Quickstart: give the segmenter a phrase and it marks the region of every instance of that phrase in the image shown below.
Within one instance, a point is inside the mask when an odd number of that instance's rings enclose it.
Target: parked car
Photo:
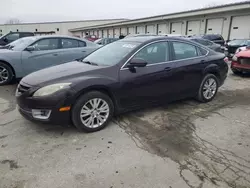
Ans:
[[[102,39],[98,39],[95,41],[93,42],[101,46],[103,46],[113,42],[119,40],[118,38],[100,38]]]
[[[130,34],[124,37],[127,38],[134,37],[138,37],[151,36],[159,36],[155,34]]]
[[[223,47],[219,44],[217,44],[213,42],[206,39],[201,38],[197,37],[192,37],[188,38],[188,39],[196,42],[209,48],[215,51],[222,53],[224,53],[224,47]]]
[[[231,65],[231,69],[234,74],[241,74],[245,72],[250,72],[250,47],[247,47],[246,50],[241,51],[234,55],[232,59]]]
[[[64,36],[59,36],[53,35],[51,36],[42,36],[26,37],[18,40],[11,44],[8,49],[0,49],[0,85],[9,84],[14,78],[20,78],[35,71],[48,67],[64,63],[71,61],[75,59],[84,57],[99,47],[99,46],[89,41],[77,38]]]
[[[231,40],[231,41],[227,43],[225,47],[226,47],[226,55],[230,57],[233,57],[236,52],[237,49],[241,47],[245,47],[250,45],[250,39],[234,39],[236,40]]]
[[[223,37],[221,36],[223,35],[217,34],[204,34],[206,35],[201,35],[202,38],[205,39],[209,40],[217,44],[219,44],[223,46],[225,45],[225,41]]]
[[[30,36],[34,36],[34,33],[32,32],[11,32],[7,34],[0,37],[0,46],[4,46],[16,40],[21,38]]]
[[[88,35],[84,37],[86,38],[85,39],[89,40],[89,41],[93,42],[99,39],[99,38],[94,35]]]
[[[151,104],[160,104],[189,97],[195,97],[202,102],[209,102],[215,97],[218,89],[224,82],[227,76],[228,66],[224,61],[225,55],[214,51],[204,46],[186,39],[174,37],[133,37],[117,41],[98,49],[80,61],[76,61],[57,66],[51,67],[31,74],[23,78],[20,82],[16,91],[16,95],[19,111],[25,117],[31,120],[64,124],[71,122],[80,130],[84,130],[88,132],[97,131],[105,127],[111,119],[113,115],[130,110],[144,107]]]

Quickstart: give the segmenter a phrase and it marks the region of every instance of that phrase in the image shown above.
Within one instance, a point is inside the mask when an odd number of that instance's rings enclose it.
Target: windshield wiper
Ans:
[[[98,66],[98,64],[93,62],[87,61],[80,61],[87,64],[92,65]]]

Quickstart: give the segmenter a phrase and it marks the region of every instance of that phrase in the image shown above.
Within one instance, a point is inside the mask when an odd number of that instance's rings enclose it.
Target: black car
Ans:
[[[209,48],[215,51],[222,53],[224,53],[224,47],[223,47],[219,44],[217,44],[213,42],[206,39],[195,37],[191,37],[188,39],[196,42]]]
[[[32,32],[11,32],[7,34],[0,37],[0,46],[4,46],[18,39],[25,37],[34,36],[34,33]]]
[[[130,110],[140,108],[154,104],[160,104],[189,97],[195,97],[202,102],[210,102],[215,96],[219,87],[223,84],[228,72],[228,64],[224,61],[225,55],[214,51],[210,49],[186,39],[170,37],[130,37],[132,38],[123,39],[107,45],[95,51],[82,60],[72,62],[38,71],[23,78],[20,82],[16,91],[16,95],[18,107],[21,114],[28,119],[61,124],[71,122],[79,129],[89,132],[97,131],[105,127],[113,115]]]
[[[217,34],[207,34],[200,36],[205,39],[209,40],[217,44],[219,44],[223,46],[225,45],[225,41],[223,37],[221,36],[223,35]]]
[[[250,46],[250,39],[234,39],[236,40],[232,40],[227,43],[225,47],[226,47],[226,55],[230,57],[233,57],[237,49],[241,47]]]

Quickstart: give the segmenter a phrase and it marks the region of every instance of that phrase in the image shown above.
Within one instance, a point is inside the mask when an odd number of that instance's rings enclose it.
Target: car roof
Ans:
[[[142,43],[146,43],[155,41],[160,40],[172,40],[170,39],[174,40],[185,41],[191,41],[189,40],[188,40],[184,37],[164,36],[143,36],[139,37],[132,37],[121,39],[120,41],[136,42]]]
[[[64,35],[46,35],[42,36],[33,36],[36,37],[37,39],[48,38],[68,38],[81,40],[81,38],[75,37]]]

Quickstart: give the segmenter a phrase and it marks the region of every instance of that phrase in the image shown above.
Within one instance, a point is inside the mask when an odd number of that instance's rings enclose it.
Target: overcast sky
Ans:
[[[0,23],[3,23],[10,18],[17,18],[23,22],[32,22],[53,21],[76,20],[93,19],[116,18],[136,18],[156,15],[161,14],[165,14],[174,12],[194,9],[201,8],[208,5],[215,4],[223,4],[243,1],[241,0],[0,0]]]

